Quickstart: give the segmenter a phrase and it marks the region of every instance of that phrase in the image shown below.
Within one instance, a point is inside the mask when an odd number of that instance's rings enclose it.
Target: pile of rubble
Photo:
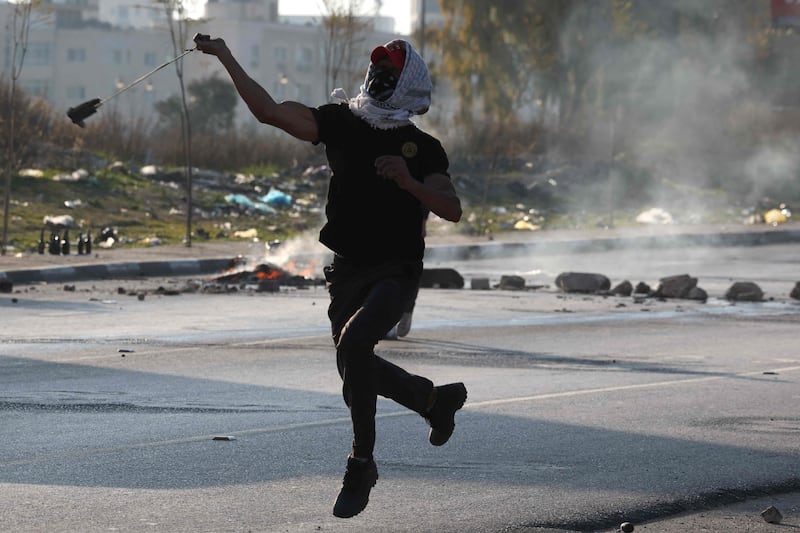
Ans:
[[[658,287],[654,290],[647,284],[641,281],[634,287],[630,281],[625,280],[612,288],[609,278],[602,274],[590,273],[566,272],[559,275],[556,279],[556,286],[564,292],[622,296],[633,297],[636,302],[647,298],[670,299],[685,299],[706,302],[708,298],[707,292],[698,286],[698,279],[687,274],[669,276],[660,279]],[[739,281],[732,284],[725,293],[724,298],[732,302],[761,302],[765,300],[763,291],[757,283],[748,281]],[[797,282],[790,293],[791,298],[800,300],[800,282]]]

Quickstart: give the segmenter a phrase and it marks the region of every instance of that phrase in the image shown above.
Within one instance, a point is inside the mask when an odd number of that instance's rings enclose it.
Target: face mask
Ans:
[[[374,65],[370,65],[368,72],[367,83],[367,93],[372,97],[379,101],[385,101],[391,97],[398,83],[398,79],[391,70],[383,69]]]

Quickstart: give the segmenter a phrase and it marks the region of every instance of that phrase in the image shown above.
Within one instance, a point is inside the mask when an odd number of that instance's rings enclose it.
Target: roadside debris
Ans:
[[[783,518],[781,513],[775,506],[771,506],[760,513],[762,517],[767,523],[780,524]]]
[[[464,279],[456,270],[449,268],[434,268],[430,269],[424,269],[419,284],[420,287],[425,288],[460,289],[464,287]]]
[[[630,281],[624,280],[610,290],[611,295],[629,297],[633,292],[633,286]]]
[[[71,215],[58,215],[56,216],[45,216],[43,219],[43,223],[48,227],[58,229],[68,228],[72,228],[76,227],[74,219]]]
[[[654,296],[664,298],[671,298],[695,300],[706,302],[708,298],[707,292],[697,286],[698,279],[686,274],[664,277],[660,281],[660,285],[656,290]]]
[[[750,225],[765,224],[776,226],[787,223],[792,215],[792,211],[786,203],[781,203],[776,206],[765,211],[760,211],[758,207],[746,212],[747,215],[743,223]]]
[[[602,274],[593,273],[571,272],[565,272],[558,275],[555,282],[556,286],[565,292],[590,293],[596,293],[609,290],[611,286],[609,278]]]
[[[323,280],[315,279],[292,273],[285,269],[270,263],[261,263],[251,270],[242,270],[218,276],[212,279],[210,283],[220,286],[237,285],[242,287],[251,286],[263,292],[275,292],[272,288],[281,286],[306,287],[325,284]]]
[[[471,278],[471,290],[488,290],[491,288],[489,278]]]
[[[662,208],[651,208],[640,213],[636,218],[636,222],[643,224],[672,224],[674,220],[671,214]]]
[[[525,288],[525,280],[523,277],[516,275],[502,275],[499,282],[498,288],[502,290],[521,290]]]
[[[247,230],[239,230],[235,231],[233,235],[235,238],[254,239],[258,239],[258,232],[256,228],[252,228]]]
[[[800,300],[800,282],[797,282],[791,292],[789,296],[793,299]]]
[[[44,178],[45,174],[41,169],[21,169],[18,174],[21,177],[40,178]]]
[[[725,298],[730,301],[739,301],[760,302],[764,301],[764,294],[761,288],[754,282],[735,282],[728,290],[725,294]]]

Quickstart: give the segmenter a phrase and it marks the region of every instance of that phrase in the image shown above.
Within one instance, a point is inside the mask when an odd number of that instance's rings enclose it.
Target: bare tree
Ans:
[[[324,17],[322,22],[326,32],[323,47],[325,66],[325,76],[326,90],[329,95],[334,88],[350,83],[355,72],[354,58],[360,55],[360,46],[365,42],[365,35],[369,27],[369,22],[359,15],[362,11],[362,0],[320,0]]]
[[[16,130],[16,95],[17,81],[21,75],[22,70],[29,40],[29,35],[34,7],[39,4],[39,0],[19,0],[12,8],[10,20],[7,25],[7,29],[11,37],[10,87],[9,100],[5,108],[7,112],[7,150],[5,166],[4,206],[3,217],[2,247],[0,254],[5,255],[8,242],[8,229],[12,176],[17,169],[15,144]]]
[[[191,125],[183,72],[183,59],[174,63],[179,85],[181,98],[181,128],[186,177],[185,185],[186,201],[186,231],[185,242],[187,247],[191,247],[192,243],[193,189],[193,180],[191,158]],[[183,52],[187,38],[187,28],[188,24],[184,0],[162,0],[164,7],[174,52],[176,56]]]

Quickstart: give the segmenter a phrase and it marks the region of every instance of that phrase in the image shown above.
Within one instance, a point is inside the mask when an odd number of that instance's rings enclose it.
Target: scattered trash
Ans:
[[[518,230],[537,231],[541,229],[541,226],[532,223],[527,220],[523,219],[516,222],[513,227],[514,230]]]
[[[292,197],[289,195],[275,188],[271,188],[267,194],[260,198],[261,201],[266,203],[270,205],[283,206],[290,206],[292,203]]]
[[[253,183],[256,177],[251,174],[246,175],[244,174],[238,173],[235,175],[234,182],[238,185],[243,185]]]
[[[99,236],[97,240],[97,244],[100,248],[107,249],[112,248],[116,242],[120,240],[116,229],[109,227],[104,227],[101,231]]]
[[[180,291],[173,289],[167,289],[162,286],[160,286],[154,291],[158,294],[168,296],[175,296],[180,295]]]
[[[236,205],[247,210],[256,211],[265,214],[275,214],[276,210],[264,203],[260,202],[254,202],[244,195],[240,194],[229,194],[225,196],[225,201]]]
[[[76,182],[84,180],[89,177],[89,173],[84,169],[80,169],[68,174],[60,174],[54,175],[52,179],[55,181],[66,182]]]
[[[43,222],[47,227],[60,229],[63,228],[72,228],[76,227],[74,219],[71,215],[59,215],[57,216],[46,216],[43,218]]]
[[[141,176],[153,176],[157,175],[159,171],[158,170],[157,166],[153,165],[148,165],[141,167],[140,172]]]
[[[674,221],[670,213],[661,208],[651,208],[640,213],[636,218],[636,222],[644,224],[672,224]]]
[[[234,436],[229,436],[214,436],[212,440],[217,441],[234,441],[238,439]]]
[[[18,175],[21,177],[40,178],[44,178],[44,172],[39,169],[21,169]]]
[[[778,524],[782,521],[783,517],[779,510],[775,506],[771,506],[761,512],[762,518],[768,523]]]
[[[143,245],[148,246],[158,246],[161,244],[161,240],[157,237],[145,237],[147,238],[140,239],[138,242]]]
[[[765,223],[774,226],[786,223],[791,216],[791,212],[785,204],[781,204],[778,208],[772,209],[766,212],[763,217]]]
[[[239,238],[254,239],[258,237],[258,231],[255,227],[247,230],[239,230],[235,231],[233,235],[235,238]]]

